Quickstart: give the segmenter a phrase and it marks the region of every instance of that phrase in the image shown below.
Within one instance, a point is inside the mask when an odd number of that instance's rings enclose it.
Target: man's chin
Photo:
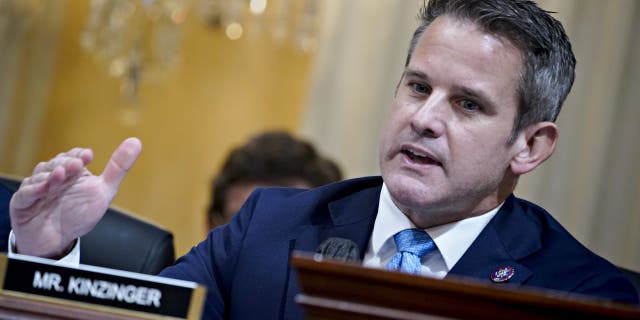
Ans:
[[[429,198],[432,198],[435,194],[434,190],[430,190],[430,186],[421,181],[404,176],[394,177],[384,181],[387,187],[391,196],[398,207],[415,208],[419,208],[424,206],[428,206]]]

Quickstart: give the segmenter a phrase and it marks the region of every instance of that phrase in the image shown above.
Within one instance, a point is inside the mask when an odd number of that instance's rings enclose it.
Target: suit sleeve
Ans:
[[[234,271],[246,232],[251,221],[257,200],[260,196],[260,191],[254,191],[240,210],[228,224],[216,228],[210,231],[206,239],[193,248],[185,255],[179,258],[173,266],[168,267],[161,272],[160,276],[196,282],[207,287],[207,296],[203,312],[203,319],[218,319],[225,318],[225,310],[229,299],[230,285],[234,275]]]

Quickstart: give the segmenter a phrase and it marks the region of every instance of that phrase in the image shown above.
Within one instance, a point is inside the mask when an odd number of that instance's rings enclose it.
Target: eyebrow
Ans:
[[[484,91],[472,89],[466,86],[454,85],[452,89],[453,89],[454,95],[463,95],[476,100],[484,106],[487,111],[495,112],[495,105],[488,95],[483,92]],[[428,82],[430,82],[430,77],[425,72],[407,67],[404,72],[404,77],[407,77],[417,79]]]
[[[409,77],[416,78],[427,81],[429,80],[429,78],[427,74],[421,71],[420,71],[413,69],[406,68],[403,75],[405,76],[403,77]]]

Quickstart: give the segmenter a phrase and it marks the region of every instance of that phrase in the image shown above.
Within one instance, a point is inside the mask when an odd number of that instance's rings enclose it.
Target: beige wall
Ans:
[[[221,32],[207,27],[191,12],[184,26],[181,64],[161,78],[143,82],[136,102],[129,101],[119,94],[120,80],[109,77],[104,65],[87,54],[79,46],[80,33],[85,24],[89,1],[70,1],[65,9],[48,98],[43,104],[44,119],[40,135],[33,145],[37,150],[27,167],[74,146],[92,147],[96,158],[89,168],[94,172],[101,172],[112,150],[127,136],[138,136],[143,142],[143,154],[123,184],[114,204],[132,211],[173,230],[176,241],[176,254],[181,255],[205,236],[204,214],[208,199],[209,181],[229,149],[245,140],[248,136],[268,128],[282,128],[296,132],[307,87],[307,77],[311,56],[297,51],[290,45],[273,45],[267,37],[229,41]],[[124,125],[119,116],[124,109],[140,111],[139,122],[132,126]],[[30,95],[29,88],[23,86],[17,94],[13,107],[16,115],[21,109],[20,98]],[[0,171],[25,175],[30,172],[5,162]],[[15,146],[6,145],[5,155]],[[18,121],[28,120],[15,116]],[[21,124],[13,123],[12,129]]]

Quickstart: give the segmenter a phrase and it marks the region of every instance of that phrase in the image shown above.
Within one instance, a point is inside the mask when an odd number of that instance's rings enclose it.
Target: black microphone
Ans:
[[[320,244],[316,250],[316,254],[320,255],[324,258],[331,258],[340,261],[344,262],[351,261],[359,261],[359,248],[357,244],[352,241],[348,239],[342,238],[332,237],[327,239]]]

